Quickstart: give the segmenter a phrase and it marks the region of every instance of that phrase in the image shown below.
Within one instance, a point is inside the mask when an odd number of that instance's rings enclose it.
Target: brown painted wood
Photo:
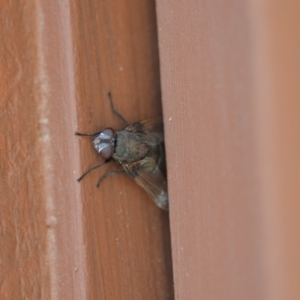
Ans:
[[[125,125],[111,113],[107,92],[111,91],[115,106],[130,123],[161,114],[159,65],[154,1],[125,1],[110,2],[98,1],[77,1],[72,5],[74,30],[74,42],[77,46],[76,69],[78,132],[95,132],[107,126],[121,128]],[[99,189],[94,188],[98,179],[105,171],[117,169],[112,163],[88,175],[81,183],[81,193],[83,201],[85,239],[87,256],[87,290],[89,299],[172,299],[172,273],[168,219],[168,214],[158,209],[144,192],[128,176],[118,175],[105,180]],[[81,172],[102,161],[91,145],[90,139],[78,138],[81,155]]]
[[[1,64],[0,98],[1,112],[1,156],[0,265],[0,299],[172,299],[173,295],[169,224],[168,214],[158,209],[143,191],[129,177],[119,176],[108,178],[98,190],[95,185],[100,175],[108,169],[117,169],[112,165],[90,174],[79,184],[75,181],[85,169],[100,162],[101,158],[96,154],[89,139],[74,137],[74,130],[92,132],[107,126],[120,128],[124,125],[111,113],[107,96],[108,90],[112,92],[116,108],[131,122],[161,114],[159,65],[154,1],[74,1],[0,2],[0,17],[2,46],[0,50]]]
[[[300,167],[299,162],[300,138],[299,32],[300,8],[298,2],[270,1],[211,1],[157,1],[157,8],[162,89],[164,109],[170,204],[170,215],[175,295],[176,299],[300,299],[299,280],[300,261],[299,190]]]
[[[0,51],[1,63],[0,97],[1,155],[0,163],[1,175],[0,185],[1,195],[0,224],[1,231],[0,246],[0,299],[26,299],[30,298],[39,299],[44,295],[50,295],[51,288],[49,271],[50,267],[45,256],[47,252],[47,213],[45,207],[45,192],[42,168],[44,162],[40,151],[45,150],[43,139],[44,135],[41,131],[39,98],[36,94],[35,83],[35,73],[37,69],[36,57],[37,57],[35,21],[32,17],[34,10],[33,4],[28,4],[26,8],[24,3],[6,3],[2,0],[1,4],[0,23],[1,47]]]

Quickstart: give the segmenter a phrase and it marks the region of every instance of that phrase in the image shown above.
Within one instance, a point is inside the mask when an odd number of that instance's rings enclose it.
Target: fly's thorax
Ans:
[[[119,130],[121,131],[116,131],[115,138],[115,148],[112,157],[117,163],[121,164],[132,163],[140,160],[146,156],[149,150],[148,144],[140,138],[138,134],[124,130]]]

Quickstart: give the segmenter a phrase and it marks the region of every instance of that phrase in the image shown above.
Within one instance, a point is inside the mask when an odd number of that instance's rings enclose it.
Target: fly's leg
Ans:
[[[108,96],[110,103],[112,111],[115,115],[119,118],[127,125],[129,124],[123,116],[115,109],[113,104],[111,92],[108,92]]]
[[[83,133],[75,132],[75,135],[80,136],[93,136],[98,135],[102,132],[100,131],[101,132],[90,133],[92,134]]]
[[[92,171],[98,168],[99,168],[108,162],[110,161],[108,160],[107,160],[103,162],[93,167],[92,167],[82,174],[77,180],[79,183],[83,178],[83,177]]]
[[[119,171],[109,171],[105,173],[105,174],[101,176],[97,183],[96,187],[99,188],[99,187],[103,180],[109,176],[117,174],[127,173],[125,171],[121,170]]]

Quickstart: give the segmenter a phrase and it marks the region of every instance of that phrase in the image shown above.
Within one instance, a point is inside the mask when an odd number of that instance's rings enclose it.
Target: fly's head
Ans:
[[[99,154],[106,160],[110,159],[112,156],[114,152],[115,144],[115,131],[111,128],[107,128],[100,132],[100,134],[94,139],[93,144]]]

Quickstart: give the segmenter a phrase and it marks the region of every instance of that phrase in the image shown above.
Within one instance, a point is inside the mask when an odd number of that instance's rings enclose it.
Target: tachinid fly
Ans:
[[[130,124],[123,118],[123,116],[114,108],[110,92],[108,94],[112,112],[126,123],[126,127],[118,131],[108,127],[100,132],[89,134],[85,134],[76,132],[75,135],[84,136],[98,136],[94,139],[93,144],[98,153],[105,159],[105,161],[87,170],[81,177],[77,179],[78,182],[87,174],[112,160],[123,167],[123,170],[115,171],[109,171],[100,177],[97,184],[97,188],[105,178],[114,174],[127,173],[139,185],[147,192],[157,206],[164,210],[168,210],[168,202],[167,183],[165,177],[165,156],[163,140],[163,125],[161,116]]]

